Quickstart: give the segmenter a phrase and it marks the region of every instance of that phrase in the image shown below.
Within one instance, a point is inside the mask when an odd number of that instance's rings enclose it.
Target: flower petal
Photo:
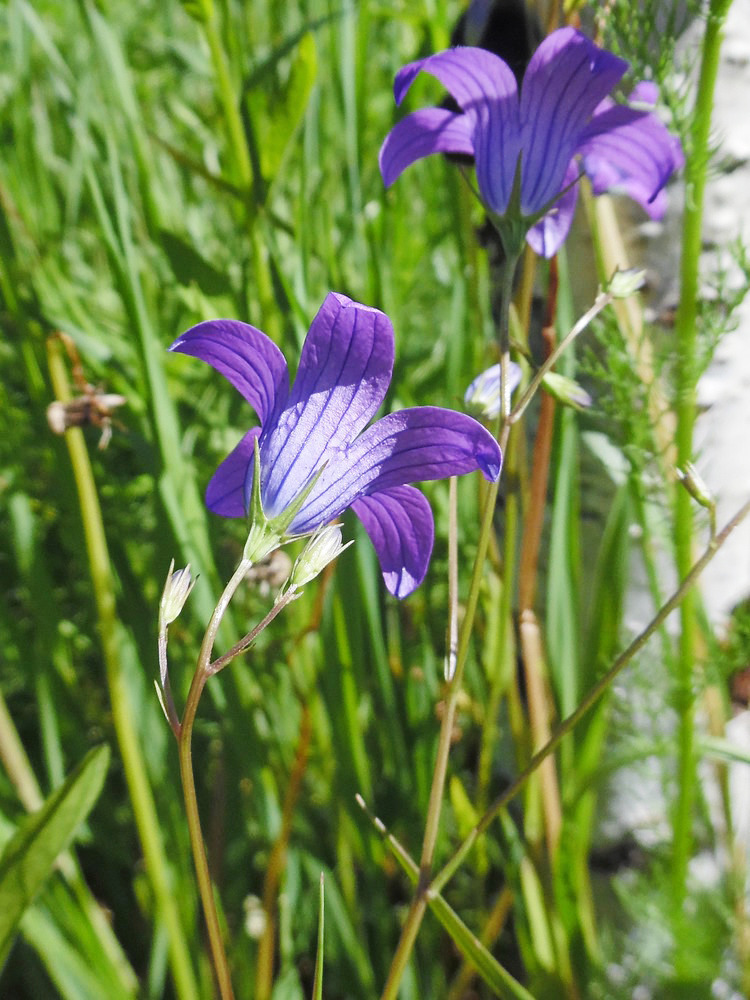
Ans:
[[[577,179],[582,170],[574,159],[570,163],[563,181],[563,189],[567,188],[550,209],[527,233],[526,240],[535,252],[544,258],[552,258],[567,237],[575,212],[578,194],[578,186]]]
[[[670,176],[684,164],[684,158],[679,140],[671,135],[655,114],[620,105],[612,105],[597,113],[585,131],[579,150],[583,157],[584,168],[591,180],[594,193],[598,194],[611,189],[623,191],[640,204],[652,218],[660,218],[666,209],[666,199],[663,189]],[[636,90],[631,96],[631,100],[637,97]]]
[[[406,168],[414,162],[433,153],[456,153],[474,155],[470,121],[467,116],[438,108],[429,108],[413,112],[397,123],[384,139],[379,156],[379,164],[385,187],[390,186]]]
[[[265,512],[270,517],[280,514],[305,488],[324,460],[329,460],[348,446],[376,412],[383,400],[391,378],[394,356],[393,328],[387,316],[379,310],[359,304],[342,295],[329,293],[312,323],[303,347],[296,378],[286,407],[275,426],[266,427],[260,441],[263,474],[262,499]]]
[[[254,442],[261,432],[261,428],[257,427],[252,429],[244,436],[236,447],[218,467],[207,487],[205,497],[207,507],[215,513],[225,517],[240,517],[246,514],[252,481]],[[247,496],[244,490],[248,481]]]
[[[484,200],[491,209],[500,214],[505,213],[512,190],[521,143],[517,87],[514,74],[505,62],[494,54],[483,49],[467,46],[446,50],[404,67],[397,75],[394,87],[395,99],[399,104],[418,73],[424,71],[436,77],[449,91],[469,119],[473,149],[476,161],[477,181]]]
[[[550,34],[534,53],[525,75],[521,90],[520,108],[523,155],[521,185],[521,209],[525,215],[534,215],[561,191],[568,166],[577,149],[582,131],[600,102],[620,79],[627,68],[627,63],[606,50],[601,49],[583,35],[571,28],[564,28]]]
[[[305,533],[334,518],[360,497],[409,483],[442,478],[480,470],[489,481],[497,481],[502,463],[502,454],[493,436],[473,418],[447,409],[430,406],[408,409],[387,415],[370,427],[338,457],[329,462],[290,526],[290,532]]]
[[[396,102],[399,106],[418,73],[426,72],[438,79],[448,90],[463,110],[491,101],[500,101],[517,95],[517,86],[512,72],[505,62],[493,53],[481,48],[468,46],[458,46],[432,55],[407,65],[397,73],[394,83],[394,94]]]
[[[434,523],[429,503],[419,491],[410,486],[399,486],[357,499],[351,506],[363,524],[376,550],[387,589],[398,598],[405,598],[421,584],[427,571],[434,541]]]
[[[288,392],[288,369],[283,354],[266,335],[256,328],[236,320],[218,319],[198,324],[179,336],[168,349],[198,358],[209,364],[222,374],[254,408],[262,424],[284,408]]]

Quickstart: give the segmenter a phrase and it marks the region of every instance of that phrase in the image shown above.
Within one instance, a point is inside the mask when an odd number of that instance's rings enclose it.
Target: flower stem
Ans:
[[[522,416],[542,382],[544,377],[553,367],[558,359],[569,346],[603,309],[613,301],[613,295],[608,292],[602,292],[597,297],[590,309],[578,320],[568,333],[543,362],[508,418],[511,423],[517,422]]]
[[[510,337],[509,333],[511,304],[513,293],[513,282],[519,254],[506,256],[501,268],[500,282],[501,310],[498,328],[498,345],[500,356],[500,391],[501,395],[500,422],[501,431],[498,436],[500,446],[504,450],[508,438],[511,407],[510,360]]]
[[[443,868],[424,890],[433,893],[440,893],[476,842],[503,808],[516,796],[528,779],[540,765],[560,744],[566,736],[609,688],[615,679],[689,593],[704,570],[737,527],[750,513],[749,500],[709,543],[703,554],[691,568],[679,586],[648,624],[616,659],[610,668],[584,697],[578,707],[560,724],[546,744],[534,754],[526,767],[505,791],[495,800],[479,822],[455,852]]]
[[[146,867],[159,914],[167,929],[171,970],[177,995],[184,1000],[197,1000],[199,993],[177,903],[169,883],[167,859],[164,852],[156,809],[139,740],[137,728],[120,652],[129,639],[118,619],[111,566],[101,512],[92,470],[82,431],[78,428],[68,428],[65,436],[79,499],[87,554],[95,599],[113,723]],[[67,375],[56,338],[49,338],[47,345],[49,370],[56,398],[64,402],[71,398]]]
[[[722,28],[731,0],[711,0],[703,42],[700,72],[690,136],[690,147],[686,167],[686,194],[680,275],[681,291],[675,326],[676,348],[676,416],[677,467],[681,468],[692,458],[693,434],[697,412],[696,399],[697,308],[704,194],[709,153],[709,138],[714,89],[718,70]],[[692,593],[682,605],[677,677],[677,708],[679,716],[678,796],[673,818],[672,879],[676,913],[685,897],[687,868],[692,848],[692,814],[695,791],[694,710],[693,678],[698,634],[696,597]],[[691,497],[685,489],[676,490],[674,537],[678,576],[684,576],[693,559],[693,510]]]
[[[545,392],[542,397],[531,465],[531,481],[523,528],[518,587],[520,612],[519,629],[533,751],[549,740],[549,717],[546,684],[548,671],[545,663],[541,630],[534,612],[538,567],[538,558],[544,518],[555,417],[555,400]],[[559,784],[554,759],[550,756],[541,764],[539,780],[549,860],[554,866],[562,825],[562,815]],[[554,260],[550,272],[550,284],[546,322],[542,332],[548,356],[554,355],[555,319],[557,296],[557,271]]]
[[[404,925],[383,992],[381,1000],[395,1000],[409,958],[427,906],[426,894],[437,836],[455,712],[460,692],[478,600],[484,565],[492,529],[492,523],[499,486],[497,482],[492,484],[487,491],[466,609],[460,632],[454,674],[448,691],[441,723],[436,760],[425,826],[419,879],[415,895]],[[517,257],[506,257],[501,278],[502,310],[498,334],[498,342],[501,354],[501,411],[498,437],[502,449],[507,442],[510,425],[508,418],[510,411],[509,351],[509,320],[513,281]]]
[[[242,559],[226,587],[213,613],[203,639],[197,666],[188,695],[178,737],[180,772],[183,790],[187,822],[200,896],[206,922],[210,949],[220,994],[222,1000],[234,1000],[228,962],[224,948],[220,924],[213,891],[199,815],[192,761],[192,734],[198,706],[203,689],[211,671],[211,656],[219,626],[233,595],[251,567],[250,559]]]

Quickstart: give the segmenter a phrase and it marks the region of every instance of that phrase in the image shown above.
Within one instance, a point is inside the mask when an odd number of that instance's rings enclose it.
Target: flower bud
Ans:
[[[473,414],[488,420],[493,420],[497,418],[500,412],[500,375],[501,367],[499,363],[492,366],[474,379],[466,391],[464,398],[467,410]],[[510,385],[510,392],[514,391],[520,383],[522,373],[519,365],[510,361],[508,371],[508,377]]]
[[[336,558],[353,543],[353,540],[343,545],[342,540],[341,524],[336,523],[320,527],[311,536],[305,548],[295,561],[289,580],[289,588],[295,589],[304,585],[320,574],[326,566]]]
[[[632,268],[623,270],[616,270],[612,276],[607,289],[613,297],[618,299],[629,297],[641,288],[645,284],[646,276],[646,270],[637,268]]]
[[[183,569],[173,572],[174,560],[172,560],[160,603],[160,627],[165,627],[172,623],[180,614],[194,585],[197,578],[192,577],[189,565]]]
[[[703,507],[710,510],[714,509],[716,505],[716,501],[707,485],[696,469],[692,462],[686,462],[684,467],[675,469],[678,478],[691,496]]]
[[[570,406],[579,411],[589,407],[592,403],[592,398],[575,380],[554,372],[546,372],[542,379],[542,384],[546,391],[562,404]]]

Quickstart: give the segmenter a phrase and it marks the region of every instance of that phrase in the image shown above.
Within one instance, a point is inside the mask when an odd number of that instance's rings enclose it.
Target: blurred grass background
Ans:
[[[165,885],[176,906],[192,972],[171,978],[168,924],[143,847],[127,774],[117,753],[77,851],[86,884],[104,909],[119,947],[103,931],[82,882],[56,873],[28,915],[0,979],[0,993],[11,998],[210,995],[211,988],[181,802],[176,751],[153,690],[157,603],[171,558],[201,574],[199,584],[170,636],[170,673],[179,706],[184,699],[203,627],[244,545],[244,524],[208,514],[201,494],[213,470],[250,424],[248,407],[213,371],[164,350],[177,334],[202,319],[228,315],[253,323],[274,338],[294,366],[310,320],[330,288],[387,311],[396,329],[396,369],[386,408],[428,403],[458,407],[466,384],[494,359],[490,268],[474,232],[482,217],[454,168],[433,156],[385,193],[376,163],[379,145],[396,118],[392,78],[403,63],[446,46],[462,6],[453,2],[190,2],[8,0],[0,9],[0,361],[0,579],[0,684],[10,716],[2,725],[5,749],[16,731],[44,796],[92,746],[120,740],[112,697],[133,721],[158,822]],[[229,937],[237,997],[263,996],[257,965],[264,893],[276,914],[275,1000],[312,994],[320,871],[326,872],[325,997],[375,997],[385,979],[410,891],[353,797],[359,792],[406,845],[418,853],[439,724],[447,598],[447,483],[426,486],[437,524],[435,554],[425,584],[404,604],[386,597],[371,545],[352,518],[346,527],[358,540],[336,568],[284,614],[250,653],[210,683],[198,719],[194,749],[201,810]],[[626,996],[639,976],[653,982],[672,942],[614,983],[606,965],[639,947],[623,943],[629,924],[614,879],[591,895],[588,860],[599,796],[619,758],[602,755],[609,716],[605,706],[560,752],[565,822],[560,867],[550,872],[540,849],[539,805],[532,794],[492,829],[447,890],[447,898],[474,931],[514,909],[492,953],[539,996]],[[633,478],[605,486],[604,511],[582,566],[578,532],[591,502],[580,494],[578,416],[567,410],[556,427],[544,553],[551,701],[564,717],[618,649],[631,524],[642,499]],[[496,648],[501,534],[486,585],[453,747],[450,795],[438,848],[439,863],[477,818],[471,802],[493,797],[530,751],[511,638]],[[85,429],[109,552],[117,628],[107,662],[71,463],[63,441],[50,433],[44,412],[53,398],[45,341],[58,330],[74,339],[87,382],[124,397],[108,448],[98,451],[99,428]],[[434,920],[426,920],[401,991],[403,999],[491,995],[459,979],[460,954]],[[693,969],[679,989],[707,990],[736,933],[736,893],[723,886],[715,894]],[[459,482],[460,596],[465,597],[478,527],[478,482]],[[624,873],[657,926],[668,903],[654,872],[665,859],[658,855]],[[226,647],[261,618],[273,597],[248,587],[233,605],[220,641]],[[6,837],[27,807],[17,772],[0,772],[0,814]],[[528,474],[525,438],[519,434],[507,489],[520,495]],[[558,311],[563,331],[576,317],[564,257]],[[647,757],[671,752],[649,742],[624,754]],[[443,96],[439,85],[424,81],[420,104]]]

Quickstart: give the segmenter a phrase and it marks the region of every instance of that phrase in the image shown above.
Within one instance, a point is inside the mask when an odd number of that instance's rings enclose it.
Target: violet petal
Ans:
[[[291,524],[290,531],[304,533],[334,518],[353,503],[358,497],[405,484],[459,475],[480,469],[488,481],[496,481],[500,473],[503,458],[498,444],[486,428],[469,416],[437,407],[428,406],[403,410],[383,417],[359,436],[355,442],[338,457],[330,461]]]
[[[280,413],[286,402],[288,391],[288,369],[283,355],[276,345],[263,333],[254,327],[236,320],[220,319],[201,323],[188,330],[174,341],[168,350],[196,357],[214,367],[239,391],[255,410],[263,424],[273,415]]]
[[[585,171],[591,180],[594,194],[613,189],[623,191],[640,204],[652,218],[660,218],[666,209],[666,200],[663,189],[670,176],[684,164],[684,158],[679,141],[670,134],[656,115],[620,105],[613,105],[598,113],[584,131],[583,141],[579,145]]]
[[[400,104],[415,78],[421,72],[427,72],[442,83],[465,112],[491,101],[503,101],[512,96],[517,98],[517,87],[514,75],[505,62],[495,54],[477,47],[459,46],[434,54],[405,66],[397,73],[394,84],[395,103]]]
[[[571,28],[564,28],[553,33],[544,40],[532,57],[523,80],[520,97],[522,144],[521,210],[528,215],[534,215],[561,190],[566,170],[578,146],[581,132],[601,101],[624,74],[628,63],[597,46],[583,35]]]
[[[263,473],[262,496],[263,507],[269,518],[278,515],[298,497],[324,462],[330,461],[348,446],[374,415],[382,402],[390,382],[394,357],[393,329],[389,318],[379,310],[364,306],[336,293],[329,293],[312,323],[303,347],[296,378],[286,407],[277,422],[265,429],[260,442]]]
[[[471,137],[471,125],[467,116],[438,108],[429,108],[413,112],[397,123],[384,139],[379,156],[379,164],[385,187],[390,186],[405,169],[414,162],[433,153],[457,153],[473,155],[474,149]]]
[[[394,90],[398,104],[418,73],[424,71],[436,77],[449,91],[469,120],[479,188],[487,205],[498,214],[505,213],[512,190],[521,143],[517,87],[514,75],[506,63],[493,53],[474,47],[457,47],[436,54],[405,67],[397,74]]]
[[[380,491],[370,496],[361,497],[352,504],[352,508],[363,524],[372,542],[378,557],[386,586],[390,593],[399,598],[405,598],[421,584],[427,571],[434,541],[434,524],[430,505],[418,489],[404,485]]]
[[[564,194],[558,198],[550,210],[527,233],[526,240],[534,251],[542,257],[549,258],[555,254],[567,237],[575,212],[578,194],[578,186],[577,179],[581,172],[580,166],[574,159],[569,165],[563,181],[563,187],[568,187]]]

